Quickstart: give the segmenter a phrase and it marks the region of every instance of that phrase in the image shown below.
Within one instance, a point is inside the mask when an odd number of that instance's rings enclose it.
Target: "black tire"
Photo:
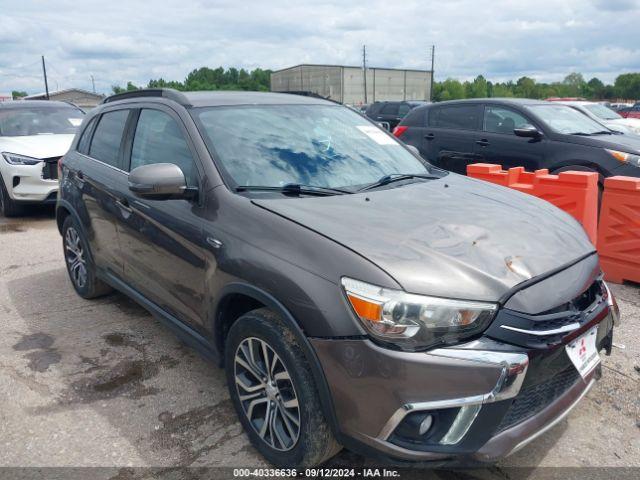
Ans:
[[[12,200],[9,196],[7,191],[3,180],[0,175],[0,214],[6,217],[12,217],[20,215],[23,213],[23,207]]]
[[[96,277],[96,269],[93,263],[88,244],[83,235],[83,231],[71,215],[68,215],[64,221],[62,229],[63,252],[68,273],[71,282],[78,295],[86,299],[96,298],[107,294],[113,291],[111,287]]]
[[[270,462],[278,467],[299,468],[311,467],[321,464],[339,452],[342,448],[336,441],[322,412],[318,394],[308,362],[294,335],[277,314],[267,308],[250,311],[238,319],[229,330],[225,347],[225,361],[227,382],[232,400],[239,418],[254,447]],[[273,390],[269,392],[266,387],[257,393],[249,400],[241,401],[239,391],[247,392],[236,381],[236,374],[246,386],[251,383],[276,386],[275,401]],[[256,368],[264,378],[260,380],[238,362],[236,355],[242,360],[246,359],[247,348],[253,348],[256,353],[252,368]],[[289,408],[287,417],[291,426],[295,427],[295,422],[290,419],[298,415],[299,425],[297,439],[284,422],[286,404],[297,404],[297,412],[295,407]],[[260,422],[260,415],[269,418],[268,403],[273,407],[273,422],[263,437],[258,430],[264,428],[266,421]],[[258,358],[262,344],[266,344],[276,356],[267,354],[268,362],[261,362]],[[246,405],[254,400],[263,402],[252,408]],[[268,363],[274,368],[272,373],[263,367]],[[248,418],[245,408],[252,412],[252,420]],[[284,443],[279,439],[280,433],[284,438]],[[269,380],[280,377],[273,382]]]

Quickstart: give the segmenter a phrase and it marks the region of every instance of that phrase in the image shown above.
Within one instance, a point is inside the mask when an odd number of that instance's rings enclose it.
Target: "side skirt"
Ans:
[[[204,336],[192,328],[151,301],[110,272],[100,271],[98,273],[99,278],[130,298],[147,310],[168,327],[183,341],[195,349],[206,358],[217,363],[219,362],[219,355],[208,339]]]

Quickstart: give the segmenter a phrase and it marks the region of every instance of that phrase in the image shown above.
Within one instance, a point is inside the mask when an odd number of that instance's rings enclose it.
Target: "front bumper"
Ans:
[[[566,355],[564,344],[547,349],[526,349],[484,337],[465,345],[422,352],[401,352],[380,347],[369,340],[353,339],[311,339],[330,387],[337,419],[343,434],[389,458],[401,461],[421,461],[492,462],[520,448],[562,419],[595,382],[596,372],[592,371],[585,379],[581,378]],[[610,348],[614,317],[605,305],[596,318],[571,335],[571,339],[598,324],[598,349]],[[434,414],[433,435],[427,434],[424,441],[404,438],[399,432],[413,416],[430,414]]]
[[[3,163],[1,171],[2,176],[5,186],[10,198],[17,202],[26,203],[55,202],[55,198],[58,190],[58,182],[57,178],[45,178],[45,170],[55,168],[44,161],[33,165],[12,165],[5,162],[0,158]]]

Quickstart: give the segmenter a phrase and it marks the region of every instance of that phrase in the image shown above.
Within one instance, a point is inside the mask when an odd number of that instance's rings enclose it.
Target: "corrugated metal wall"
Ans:
[[[290,91],[312,92],[324,97],[346,104],[359,105],[365,103],[363,76],[363,70],[358,67],[326,66],[317,65],[302,65],[271,73],[271,90],[275,92]],[[429,100],[430,92],[431,72],[426,71],[372,68],[367,70],[367,104],[374,101],[405,100]]]

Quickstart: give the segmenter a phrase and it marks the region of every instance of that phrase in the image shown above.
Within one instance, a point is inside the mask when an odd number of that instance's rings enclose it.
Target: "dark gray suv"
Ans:
[[[140,303],[198,349],[226,368],[230,396],[253,445],[272,463],[285,466],[317,466],[343,447],[387,460],[433,462],[491,462],[518,449],[560,420],[592,386],[599,373],[599,350],[610,352],[618,308],[601,276],[597,254],[579,224],[554,206],[529,196],[444,171],[427,164],[388,133],[347,108],[318,99],[270,93],[222,92],[181,93],[170,90],[145,90],[112,96],[87,116],[69,152],[61,159],[57,219],[71,282],[80,296],[91,299],[115,288]]]

